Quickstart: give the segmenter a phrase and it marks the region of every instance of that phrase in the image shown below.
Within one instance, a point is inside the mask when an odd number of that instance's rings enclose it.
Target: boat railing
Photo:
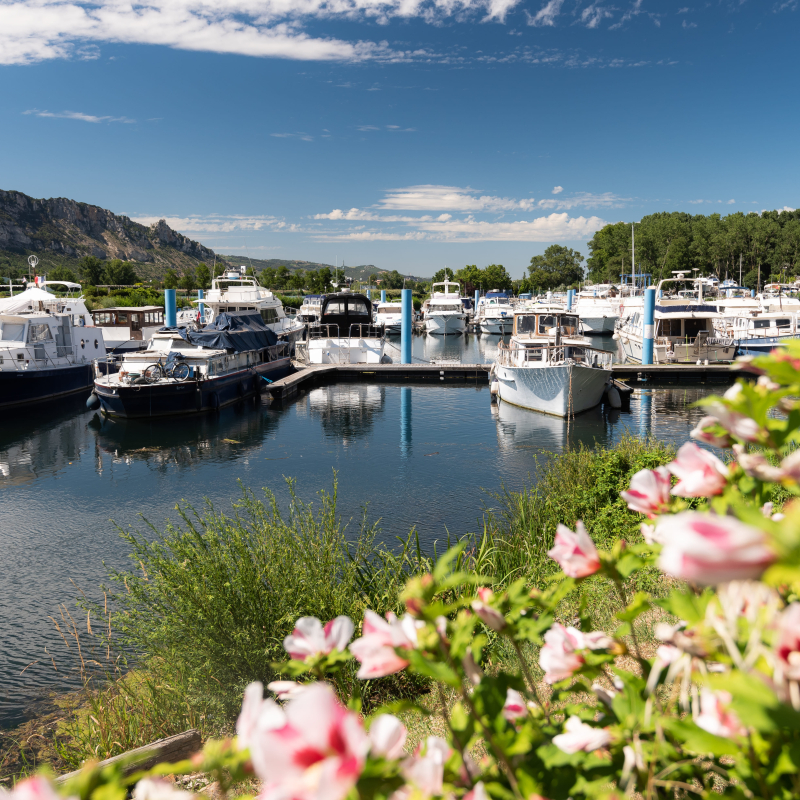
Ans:
[[[20,344],[0,345],[0,363],[5,363],[6,357],[14,366],[16,371],[25,371],[29,368],[25,366],[31,362],[57,367],[59,365],[47,351],[44,343],[18,343]],[[65,358],[68,363],[77,363],[80,349],[85,349],[86,340],[81,340],[82,345],[56,345],[56,359]],[[18,358],[21,350],[25,358]]]
[[[327,323],[316,325],[309,329],[309,339],[316,339],[339,338],[339,325]]]
[[[369,323],[356,323],[350,325],[349,336],[351,340],[354,338],[360,339],[367,338],[381,338],[384,333],[383,325],[376,325]]]
[[[557,364],[567,361],[609,369],[613,361],[613,352],[598,350],[579,344],[571,344],[555,346],[551,344],[539,343],[528,345],[513,343],[505,345],[501,342],[498,346],[498,359],[500,364],[504,366],[519,366],[529,363]]]

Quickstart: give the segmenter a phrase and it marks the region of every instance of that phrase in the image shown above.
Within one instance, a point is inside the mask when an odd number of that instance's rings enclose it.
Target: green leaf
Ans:
[[[700,728],[691,719],[681,720],[664,717],[661,724],[675,739],[679,741],[686,750],[701,755],[710,755],[718,757],[729,755],[734,756],[740,753],[741,749],[734,741],[714,735]]]
[[[647,611],[651,608],[650,597],[647,593],[642,592],[638,592],[626,608],[616,614],[617,619],[624,622],[634,622],[639,616]]]
[[[407,654],[412,670],[418,674],[428,677],[456,688],[461,687],[461,678],[445,663],[428,660],[419,650],[410,650]]]

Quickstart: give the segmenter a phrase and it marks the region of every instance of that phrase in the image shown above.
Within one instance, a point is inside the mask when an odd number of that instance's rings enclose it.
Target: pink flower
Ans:
[[[782,678],[786,680],[800,681],[800,603],[794,601],[778,616],[778,639],[776,647],[776,653]]]
[[[692,443],[685,443],[679,450],[675,460],[666,467],[679,479],[679,483],[670,491],[673,495],[681,497],[703,497],[719,494],[724,488],[727,482],[728,469],[716,456]]]
[[[552,738],[553,743],[564,752],[570,754],[581,751],[590,752],[607,745],[611,742],[611,737],[607,730],[595,728],[583,722],[576,716],[571,716],[565,724],[565,732]]]
[[[415,787],[423,797],[428,797],[442,794],[443,787],[444,765],[452,752],[447,742],[439,737],[429,736],[424,744],[424,755],[422,744],[417,749],[414,755],[406,759],[401,766],[401,773],[404,779]]]
[[[627,504],[629,509],[646,515],[650,518],[661,512],[670,501],[671,477],[669,472],[664,466],[653,470],[644,469],[638,472],[632,477],[629,490],[621,493],[621,497]]]
[[[708,407],[720,425],[734,436],[747,442],[755,442],[760,439],[762,432],[760,426],[752,419],[739,412],[734,411],[722,402],[715,402]],[[742,389],[741,383],[737,383],[723,394],[723,398],[729,401],[736,400]]]
[[[178,789],[174,784],[162,778],[144,778],[138,782],[133,790],[132,795],[133,800],[191,800],[195,796],[190,792]]]
[[[743,523],[732,517],[690,512],[683,512],[672,516],[660,517],[656,527],[656,534],[664,543],[658,564],[661,569],[674,577],[703,585],[711,585],[734,580],[757,579],[774,560],[776,556],[768,546],[764,532]]]
[[[344,650],[353,634],[354,628],[352,621],[346,616],[340,616],[328,622],[324,627],[317,617],[303,617],[297,620],[293,633],[284,639],[284,647],[292,659],[304,661],[311,656],[330,653],[334,650]]]
[[[405,668],[409,662],[397,654],[396,649],[414,649],[417,644],[417,628],[424,626],[423,622],[414,620],[408,613],[400,621],[393,612],[388,612],[386,621],[372,610],[366,610],[364,620],[362,637],[354,641],[350,646],[351,652],[361,665],[356,677],[364,679],[381,677],[398,672]]]
[[[506,720],[511,721],[526,717],[528,713],[527,705],[524,698],[521,693],[508,687],[506,698],[503,709],[503,715]]]
[[[700,694],[700,713],[695,720],[696,725],[708,732],[721,737],[728,738],[746,735],[746,730],[737,716],[729,707],[732,697],[727,691],[714,691],[704,687]]]
[[[585,649],[604,649],[612,644],[612,640],[601,632],[594,632],[586,634],[572,627],[565,628],[561,623],[555,623],[544,635],[545,643],[540,652],[539,662],[545,673],[545,681],[552,684],[571,677],[586,661],[577,651]]]
[[[283,700],[290,699],[297,696],[304,691],[308,684],[302,684],[292,681],[279,681],[270,682],[266,688],[277,695],[278,699]]]
[[[504,629],[507,623],[503,615],[497,610],[487,604],[494,598],[494,592],[490,589],[486,587],[481,587],[477,589],[478,598],[472,602],[471,606],[477,615],[490,629],[498,632]]]
[[[489,796],[484,786],[483,782],[479,781],[473,788],[473,789],[464,796],[463,800],[490,800]]]
[[[729,448],[734,442],[728,434],[720,436],[713,433],[708,429],[715,426],[721,426],[720,420],[713,416],[704,416],[690,433],[690,437],[715,447],[724,448]]]
[[[562,524],[558,525],[555,537],[555,545],[547,554],[558,563],[566,575],[573,578],[581,578],[596,573],[601,567],[597,551],[582,522],[578,520],[575,533]]]
[[[753,477],[764,482],[778,482],[783,478],[784,474],[782,469],[771,465],[762,453],[747,453],[742,445],[738,444],[734,444],[733,449],[737,457],[737,461],[739,465],[748,476]]]
[[[246,687],[244,694],[242,710],[236,724],[236,729],[239,749],[246,749],[251,747],[252,743],[263,730],[280,727],[284,724],[285,718],[281,707],[269,698],[265,699],[263,695],[263,685],[259,682],[253,682]]]
[[[404,747],[407,736],[407,729],[397,717],[389,714],[382,714],[375,718],[370,726],[368,734],[370,742],[370,751],[373,756],[393,760],[397,759],[405,754]]]
[[[795,450],[794,452],[782,460],[780,467],[782,474],[782,480],[786,482],[795,483],[800,483],[800,450]]]
[[[61,800],[61,799],[49,781],[42,776],[37,775],[18,782],[10,792],[0,788],[0,797],[6,797],[10,800]]]
[[[369,741],[358,715],[340,705],[332,689],[324,684],[312,684],[298,697],[289,701],[283,709],[284,723],[281,727],[259,731],[250,746],[250,752],[255,772],[264,783],[259,797],[263,800],[343,800],[355,784],[363,768],[369,747]]]

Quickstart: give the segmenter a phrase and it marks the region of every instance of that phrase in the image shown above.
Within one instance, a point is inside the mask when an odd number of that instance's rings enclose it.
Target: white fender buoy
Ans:
[[[620,339],[620,335],[615,331],[613,335],[612,336],[612,340],[616,341]]]
[[[613,385],[609,387],[607,394],[609,406],[614,409],[620,409],[622,404],[620,394],[616,386]]]

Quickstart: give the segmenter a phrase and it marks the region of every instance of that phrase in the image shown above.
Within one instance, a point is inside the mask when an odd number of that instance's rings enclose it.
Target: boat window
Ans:
[[[128,312],[117,312],[117,323],[121,325],[128,325]]]
[[[539,323],[538,332],[542,334],[547,333],[548,330],[553,327],[557,324],[557,317],[553,315],[539,315]]]
[[[369,311],[365,303],[358,299],[355,298],[348,301],[348,314],[359,316],[369,316]]]
[[[578,362],[582,362],[586,360],[586,352],[584,348],[580,347],[564,347],[565,359],[572,359]]]
[[[576,335],[579,329],[579,324],[578,317],[574,316],[565,316],[563,319],[563,332],[565,335],[572,336]]]
[[[533,346],[525,348],[525,361],[542,361],[543,346]]]
[[[262,319],[265,323],[274,323],[278,321],[278,314],[275,308],[262,308],[260,312]]]
[[[536,317],[533,315],[527,316],[517,316],[517,333],[535,333]]]
[[[29,327],[28,338],[28,342],[38,342],[51,341],[53,337],[48,324],[44,323],[39,324],[35,323],[31,323]]]
[[[765,319],[756,319],[753,326],[756,329],[761,329],[770,327],[770,321]]]
[[[431,306],[429,310],[433,313],[452,311],[462,311],[463,307],[459,304],[444,304],[436,303]]]
[[[663,319],[659,321],[660,329],[659,335],[668,337],[671,336],[680,336],[681,325],[680,324],[680,320]]]
[[[789,319],[778,319],[776,322],[777,327],[790,327],[791,323]]]
[[[689,338],[695,338],[699,332],[707,330],[707,320],[701,319],[688,318],[684,320],[684,335]]]
[[[346,314],[346,304],[344,300],[331,300],[325,308],[325,315],[342,315]]]
[[[8,323],[3,323],[0,329],[0,336],[3,340],[10,341],[24,341],[24,324]]]

